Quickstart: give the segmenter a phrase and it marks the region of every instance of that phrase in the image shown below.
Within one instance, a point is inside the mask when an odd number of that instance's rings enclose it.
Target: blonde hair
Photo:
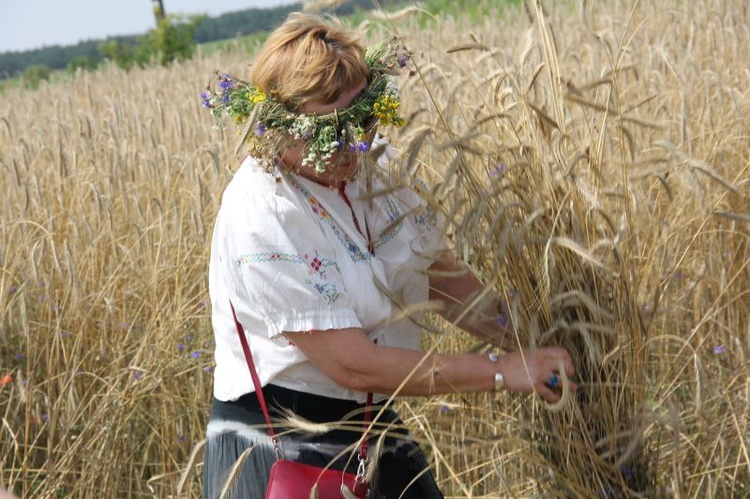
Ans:
[[[269,37],[260,50],[250,71],[250,81],[261,90],[277,99],[293,112],[301,105],[312,101],[328,104],[336,101],[342,93],[353,88],[367,78],[369,71],[366,63],[363,49],[359,44],[359,37],[356,33],[327,22],[322,17],[301,13],[292,13]]]

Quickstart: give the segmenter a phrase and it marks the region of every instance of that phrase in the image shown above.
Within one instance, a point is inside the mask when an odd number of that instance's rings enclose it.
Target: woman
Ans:
[[[363,407],[368,393],[373,393],[376,405],[395,393],[412,396],[505,389],[525,393],[537,392],[546,401],[558,402],[557,375],[573,376],[574,370],[566,350],[551,348],[523,353],[428,355],[419,350],[420,327],[401,312],[431,299],[444,304],[441,313],[452,320],[484,286],[445,249],[435,219],[412,190],[387,185],[388,170],[366,160],[366,149],[388,149],[375,134],[376,123],[400,126],[397,95],[389,73],[403,63],[405,57],[388,44],[366,54],[353,34],[311,15],[293,14],[269,38],[255,59],[248,85],[221,74],[217,94],[204,94],[204,104],[219,114],[225,111],[247,127],[252,150],[224,192],[214,231],[209,274],[213,326],[216,340],[214,394],[204,465],[204,497],[218,497],[239,457],[248,449],[230,487],[233,497],[263,497],[274,455],[235,326],[232,306],[246,335],[265,397],[277,417],[285,458],[338,469],[357,469],[356,444],[361,435]],[[371,497],[442,497],[420,449],[400,426],[396,412],[379,406],[372,432],[378,444],[371,454]],[[472,313],[460,325],[481,338],[497,338],[501,330],[490,314]],[[310,433],[283,422],[289,415],[316,423],[329,423],[330,431]]]

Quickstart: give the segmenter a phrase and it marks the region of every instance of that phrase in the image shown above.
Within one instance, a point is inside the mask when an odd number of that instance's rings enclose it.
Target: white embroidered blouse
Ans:
[[[362,402],[367,395],[338,385],[315,366],[281,334],[285,331],[311,331],[315,334],[325,334],[329,329],[360,328],[380,345],[418,349],[420,328],[408,319],[393,321],[400,308],[379,288],[383,287],[401,303],[408,305],[424,302],[428,296],[428,279],[423,272],[434,260],[443,243],[433,212],[425,208],[419,196],[413,191],[403,189],[367,199],[364,175],[346,184],[344,194],[294,174],[268,174],[253,157],[247,157],[224,192],[214,229],[210,258],[209,279],[215,346],[214,396],[222,401],[234,400],[254,390],[230,309],[230,299],[245,330],[262,386],[268,383],[313,394]],[[375,183],[369,192],[383,191],[385,186]]]

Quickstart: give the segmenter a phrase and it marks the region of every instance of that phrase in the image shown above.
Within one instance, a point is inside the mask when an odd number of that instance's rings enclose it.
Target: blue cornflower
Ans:
[[[495,322],[502,328],[506,328],[508,324],[507,318],[505,314],[506,313],[498,313],[495,317]]]
[[[630,480],[634,478],[636,473],[634,468],[630,466],[623,466],[619,469],[621,474],[626,480]]]
[[[184,344],[180,343],[178,343],[177,346],[178,351],[182,351],[185,350],[186,346]]]
[[[369,142],[364,141],[362,142],[358,142],[354,144],[351,144],[350,148],[352,151],[359,152],[366,152],[369,150],[370,146]]]
[[[490,171],[489,176],[493,178],[494,178],[498,177],[502,175],[506,169],[506,167],[503,163],[499,163]]]
[[[143,373],[141,371],[137,371],[134,375],[135,380],[141,380],[143,376]]]
[[[225,74],[220,77],[219,86],[221,90],[221,100],[223,104],[228,104],[230,100],[230,90],[234,87],[234,83],[231,78],[228,74]]]
[[[406,66],[409,60],[409,55],[405,53],[399,56],[398,60],[398,64],[400,68],[402,68]]]
[[[201,352],[199,351],[193,351],[190,353],[190,357],[193,358],[197,358],[201,357]]]
[[[719,355],[724,354],[726,351],[726,347],[723,345],[718,345],[713,348],[713,350],[714,354]]]
[[[264,124],[259,122],[256,128],[256,134],[258,137],[262,137],[264,134],[266,130],[266,128]]]
[[[219,88],[224,92],[225,92],[234,87],[234,83],[232,80],[231,76],[227,74],[223,74],[220,78],[219,84]]]
[[[211,373],[213,369],[212,370],[212,366],[206,366],[203,368],[204,372]]]
[[[213,108],[213,106],[211,102],[211,96],[209,92],[201,92],[200,96],[202,100],[202,107],[209,108],[209,109]]]

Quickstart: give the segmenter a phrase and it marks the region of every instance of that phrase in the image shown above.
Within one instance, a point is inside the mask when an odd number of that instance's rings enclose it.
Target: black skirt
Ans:
[[[284,457],[299,462],[356,473],[358,465],[359,441],[362,435],[365,406],[355,402],[313,395],[268,384],[263,390]],[[214,399],[208,427],[203,476],[203,499],[217,499],[222,496],[235,499],[264,499],[271,466],[276,459],[274,447],[268,434],[266,422],[256,396],[252,392],[233,402],[224,402]],[[370,481],[370,498],[438,499],[443,498],[427,465],[425,457],[417,443],[412,440],[396,413],[391,408],[376,405],[372,409],[373,424],[369,437],[368,462]],[[295,416],[310,423],[292,422]]]

